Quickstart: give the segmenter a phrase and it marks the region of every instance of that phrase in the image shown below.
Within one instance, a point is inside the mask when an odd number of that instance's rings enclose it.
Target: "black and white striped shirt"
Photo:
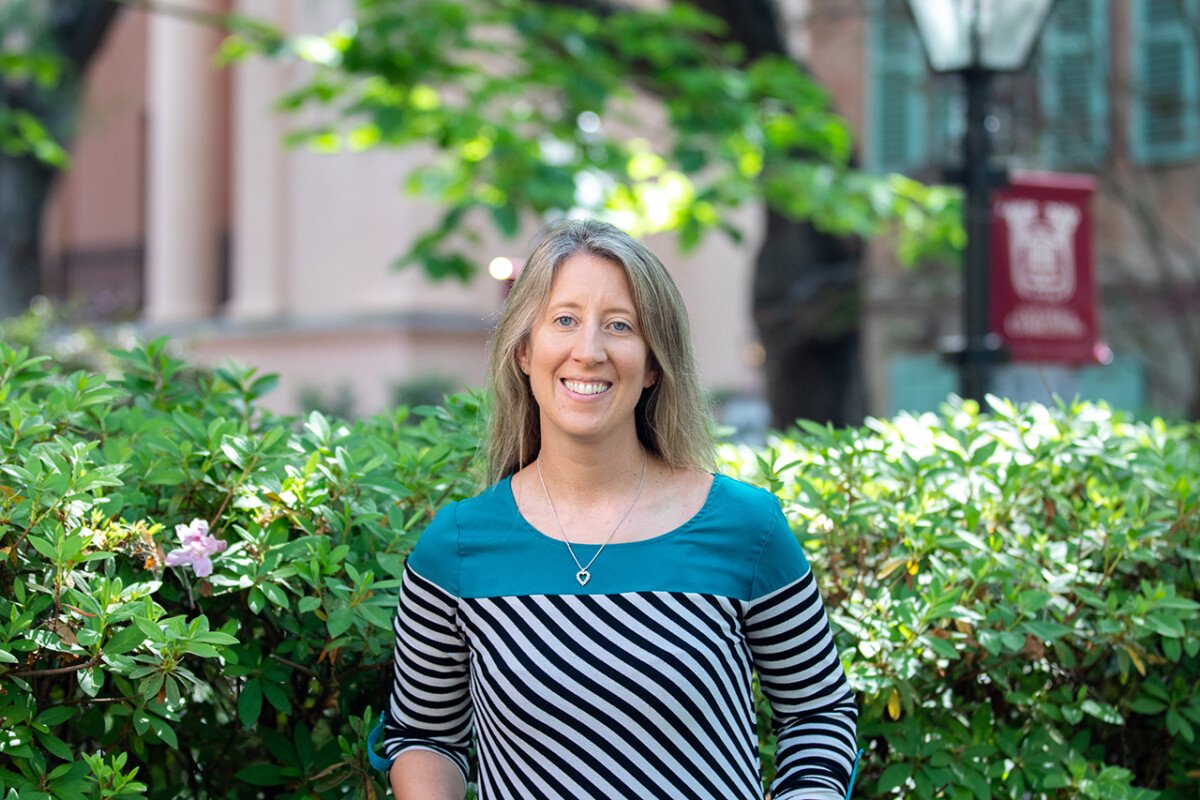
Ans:
[[[757,672],[778,736],[776,778],[771,787],[775,800],[844,800],[854,757],[856,708],[839,661],[811,571],[773,495],[718,475],[702,510],[675,531],[641,541],[610,544],[593,566],[593,579],[581,587],[562,541],[541,534],[520,517],[507,480],[438,514],[408,560],[397,613],[394,678],[387,708],[383,748],[389,758],[414,747],[442,753],[468,775],[470,743],[477,738],[479,800],[687,798],[691,800],[759,800],[762,796],[751,674]],[[586,564],[596,546],[576,545],[577,555]]]

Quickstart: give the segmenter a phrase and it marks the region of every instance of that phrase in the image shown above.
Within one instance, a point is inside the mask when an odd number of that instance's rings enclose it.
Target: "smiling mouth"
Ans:
[[[611,387],[611,383],[592,381],[578,381],[563,379],[562,383],[568,390],[574,393],[584,395],[595,395],[600,394],[606,391]]]

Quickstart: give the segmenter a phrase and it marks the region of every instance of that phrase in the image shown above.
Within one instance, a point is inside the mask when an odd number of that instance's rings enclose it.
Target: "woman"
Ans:
[[[809,568],[773,495],[712,472],[713,452],[700,395],[683,301],[661,262],[643,245],[606,223],[571,221],[549,227],[512,290],[493,340],[490,373],[494,402],[488,446],[488,490],[439,512],[408,559],[396,620],[395,673],[385,716],[383,748],[397,799],[463,799],[473,729],[477,738],[480,800],[695,798],[699,800],[749,800],[761,797],[751,670],[757,670],[779,734],[775,800],[844,800],[854,755],[856,711]]]

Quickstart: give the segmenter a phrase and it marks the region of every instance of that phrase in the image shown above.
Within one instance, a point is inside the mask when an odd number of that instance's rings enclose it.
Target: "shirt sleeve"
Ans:
[[[815,579],[799,545],[775,501],[767,539],[760,554],[746,617],[746,636],[764,695],[772,708],[774,731],[777,737],[776,776],[771,788],[774,800],[844,800],[848,792],[856,750],[857,707],[839,659]]]
[[[419,558],[410,557],[405,569],[394,623],[395,641],[392,682],[383,727],[382,749],[390,763],[399,753],[413,749],[423,749],[439,753],[450,759],[467,780],[469,751],[473,722],[473,713],[469,695],[468,651],[462,632],[457,623],[457,597],[445,587],[414,570],[414,562],[423,563],[441,550],[443,556],[450,556],[452,549],[440,541],[446,534],[444,517],[453,515],[452,508],[442,512],[422,537],[431,539]],[[446,576],[456,574],[457,565],[447,565],[444,558],[436,558]]]

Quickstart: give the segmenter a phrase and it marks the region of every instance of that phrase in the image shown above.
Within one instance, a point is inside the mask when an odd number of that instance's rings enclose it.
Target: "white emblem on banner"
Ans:
[[[1025,300],[1059,303],[1071,297],[1076,290],[1074,235],[1081,221],[1080,209],[1067,203],[1055,202],[1039,203],[1033,200],[1011,200],[1000,204],[998,211],[1006,222],[1011,256],[1011,281],[1017,296]]]

